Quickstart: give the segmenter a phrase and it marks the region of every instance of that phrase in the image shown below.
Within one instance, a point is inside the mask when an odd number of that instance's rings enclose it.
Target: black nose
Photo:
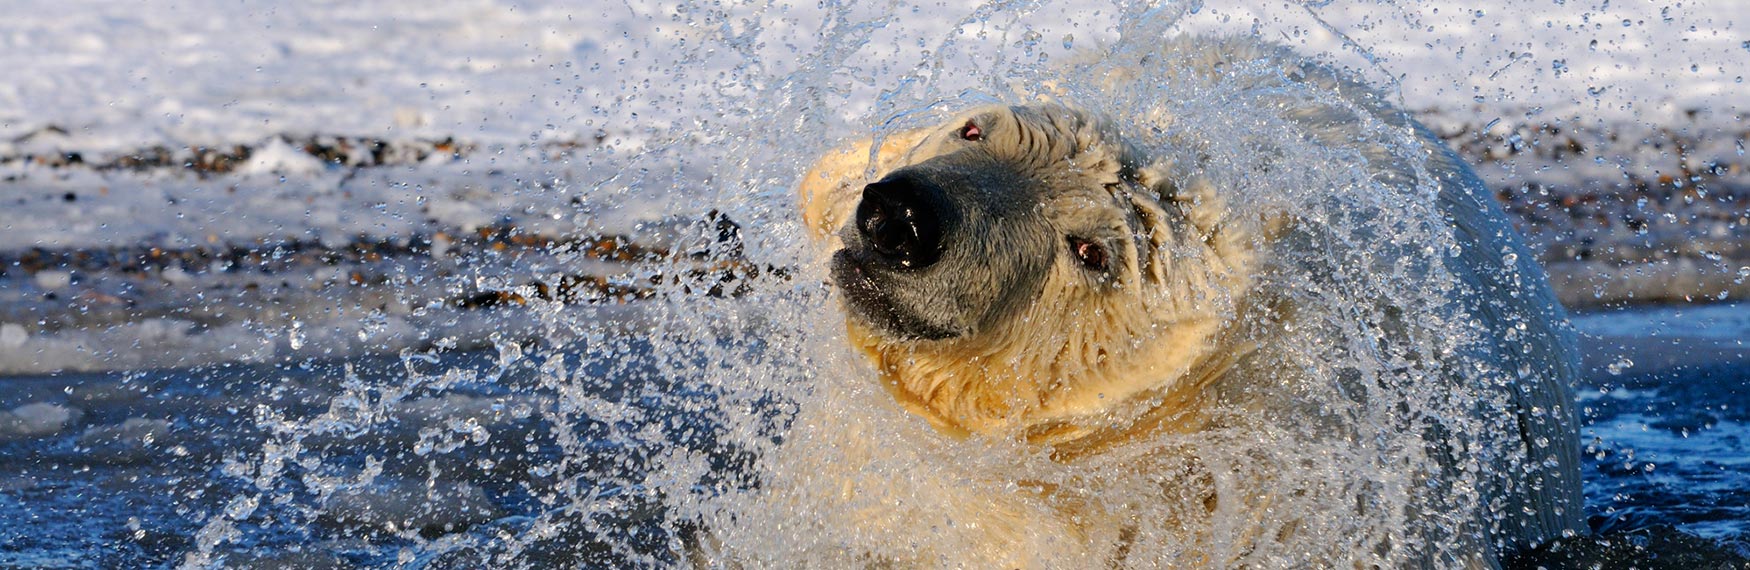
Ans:
[[[856,213],[856,228],[878,255],[905,268],[920,268],[930,266],[939,260],[942,252],[945,216],[949,215],[946,197],[939,188],[913,175],[897,174],[866,186]]]

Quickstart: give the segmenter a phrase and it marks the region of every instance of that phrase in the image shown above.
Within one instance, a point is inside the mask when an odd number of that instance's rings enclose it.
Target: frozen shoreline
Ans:
[[[619,163],[597,162],[587,141],[496,145],[455,139],[413,140],[274,136],[259,144],[154,147],[151,155],[58,150],[51,154],[0,156],[0,188],[10,189],[7,215],[0,222],[0,375],[168,367],[389,352],[460,338],[477,346],[487,331],[516,335],[522,287],[563,280],[626,289],[637,264],[552,254],[552,244],[614,238],[639,247],[664,248],[717,205],[682,201],[660,192],[617,195],[612,201],[590,201],[587,188],[625,172]],[[1745,162],[1731,150],[1744,138],[1696,140],[1666,129],[1659,143],[1699,150],[1676,155],[1637,151],[1651,142],[1591,139],[1577,152],[1572,132],[1452,126],[1447,115],[1427,115],[1489,181],[1546,266],[1564,304],[1579,309],[1750,299],[1750,186],[1743,185]],[[709,179],[710,173],[645,160],[639,171],[651,180]],[[1640,158],[1599,168],[1590,153]],[[481,295],[520,299],[514,303],[469,303]],[[1661,172],[1691,172],[1683,184]],[[1522,173],[1545,180],[1532,186],[1518,180]],[[753,252],[754,264],[794,265],[761,259]],[[596,310],[599,298],[575,310]]]
[[[0,20],[0,63],[12,70],[0,87],[0,259],[0,374],[195,364],[304,355],[286,339],[294,327],[346,351],[385,350],[473,332],[499,308],[453,309],[454,300],[570,275],[613,280],[633,269],[608,265],[575,267],[513,242],[503,258],[452,238],[514,227],[518,235],[558,241],[636,234],[642,225],[702,217],[721,206],[668,189],[715,185],[712,173],[665,158],[633,162],[651,142],[706,122],[734,123],[747,108],[704,117],[687,90],[757,88],[710,78],[743,64],[761,66],[750,78],[779,78],[816,49],[832,17],[870,24],[868,42],[833,76],[808,79],[852,103],[823,111],[823,125],[865,130],[883,89],[940,42],[1013,42],[1000,22],[945,22],[926,11],[830,11],[818,5],[725,6],[718,31],[675,25],[702,16],[655,4],[577,4],[547,0],[368,1],[341,8],[203,1],[125,6],[96,0],[29,1]],[[1201,5],[1163,33],[1255,33],[1360,72],[1448,140],[1496,190],[1551,273],[1563,301],[1576,308],[1745,299],[1750,291],[1750,163],[1743,152],[1750,130],[1741,77],[1750,67],[1750,44],[1739,45],[1750,5],[1708,0],[1669,7],[1621,3],[1540,8],[1495,0],[1452,6],[1325,3],[1315,9]],[[1041,60],[1095,50],[1116,35],[1116,14],[1064,16],[1047,5],[1022,14]],[[390,346],[368,340],[373,326],[420,330]],[[698,51],[748,33],[761,40],[738,53]],[[279,264],[288,243],[320,262]]]

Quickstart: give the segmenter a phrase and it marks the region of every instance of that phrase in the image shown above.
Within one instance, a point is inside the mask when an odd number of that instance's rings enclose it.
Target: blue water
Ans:
[[[191,369],[0,378],[0,410],[32,402],[64,403],[84,410],[78,424],[52,436],[0,442],[0,568],[121,568],[174,566],[197,547],[206,519],[256,490],[234,467],[263,452],[261,405],[295,418],[322,413],[348,385],[392,385],[412,367],[469,371],[473,377],[444,387],[442,395],[467,396],[457,406],[541,405],[532,382],[540,359],[526,357],[506,366],[498,354],[459,353],[410,360],[388,357],[273,365],[233,365]],[[458,517],[442,525],[396,531],[310,516],[294,503],[316,500],[294,492],[292,505],[259,504],[221,551],[228,566],[284,567],[333,565],[463,567],[495,553],[431,545],[559,528],[515,557],[541,565],[600,567],[677,563],[654,500],[640,490],[603,484],[573,491],[591,496],[623,498],[626,506],[615,515],[553,527],[536,520],[553,509],[539,494],[556,483],[546,468],[567,459],[606,482],[640,468],[658,449],[638,443],[652,441],[713,451],[713,465],[730,485],[758,484],[734,479],[736,452],[717,448],[709,433],[711,398],[664,382],[660,373],[638,367],[635,358],[603,364],[599,381],[581,388],[646,410],[623,417],[644,418],[654,425],[633,425],[609,419],[581,421],[569,430],[585,440],[588,457],[564,457],[554,429],[538,416],[495,415],[491,442],[446,453],[417,452],[431,425],[412,416],[360,434],[313,434],[302,442],[324,458],[323,468],[380,466],[382,478],[412,481],[415,488],[436,474],[477,487],[496,509],[490,517]],[[1588,374],[1577,390],[1582,411],[1588,508],[1594,532],[1616,534],[1665,526],[1750,555],[1750,339],[1750,305],[1698,308],[1657,308],[1578,316],[1586,349]],[[130,418],[167,421],[167,428],[150,439],[104,436],[92,427],[119,424]],[[647,431],[656,435],[640,439],[623,435]],[[308,475],[293,465],[286,477]]]
[[[1582,438],[1587,465],[1586,492],[1595,530],[1612,531],[1667,524],[1689,533],[1721,540],[1744,550],[1750,535],[1750,304],[1697,307],[1662,307],[1578,316],[1574,322],[1584,335],[1589,373],[1576,395],[1583,419]]]

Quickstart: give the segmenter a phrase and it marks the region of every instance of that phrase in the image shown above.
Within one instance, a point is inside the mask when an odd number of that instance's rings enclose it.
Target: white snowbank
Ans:
[[[671,62],[681,57],[700,57],[700,78],[741,63],[737,54],[686,54],[693,31],[672,20],[680,8],[658,3],[464,0],[254,4],[213,0],[119,3],[102,0],[16,0],[0,23],[0,147],[122,151],[152,142],[256,141],[283,133],[329,132],[400,138],[458,136],[499,143],[538,138],[586,138],[600,131],[623,132],[695,119]],[[1317,8],[1250,2],[1203,2],[1181,31],[1257,32],[1376,71],[1376,78],[1401,83],[1405,103],[1412,108],[1479,106],[1478,116],[1507,116],[1535,109],[1560,115],[1660,120],[1694,108],[1713,108],[1723,116],[1748,110],[1743,79],[1750,67],[1743,27],[1750,24],[1750,4],[1728,0],[1696,0],[1678,3],[1574,1],[1376,2],[1355,0],[1323,3]],[[771,7],[725,5],[727,25],[741,19],[762,21],[763,44],[746,48],[766,66],[781,67],[818,47],[820,24],[832,15],[826,6],[783,1]],[[1095,46],[1112,32],[1102,19],[1079,6],[1043,7],[1034,27],[1047,54]],[[898,17],[875,30],[865,53],[872,58],[937,42],[950,32],[938,6],[895,10]],[[977,2],[958,1],[948,12],[970,13]],[[1366,57],[1342,46],[1347,38],[1366,49]],[[871,102],[883,85],[863,85]],[[873,73],[876,83],[900,69]]]

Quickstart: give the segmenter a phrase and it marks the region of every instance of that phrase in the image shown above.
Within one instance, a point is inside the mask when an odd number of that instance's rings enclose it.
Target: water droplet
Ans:
[[[302,348],[304,344],[305,337],[302,330],[301,322],[297,321],[293,321],[288,336],[289,345],[291,349],[298,350]]]
[[[252,495],[246,496],[240,495],[233,498],[225,509],[226,516],[232,520],[242,520],[248,518],[255,510],[259,503],[259,495]]]
[[[1634,365],[1633,361],[1625,357],[1623,357],[1605,367],[1610,375],[1620,375],[1626,370]]]

